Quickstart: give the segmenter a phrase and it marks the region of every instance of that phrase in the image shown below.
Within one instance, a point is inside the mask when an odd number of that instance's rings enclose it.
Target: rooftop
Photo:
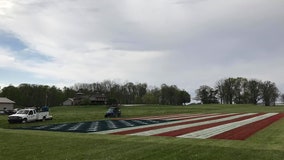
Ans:
[[[15,103],[15,102],[5,97],[0,97],[0,103]]]

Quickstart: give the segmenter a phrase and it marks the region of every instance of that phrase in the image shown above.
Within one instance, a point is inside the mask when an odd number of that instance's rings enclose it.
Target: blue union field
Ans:
[[[21,129],[40,130],[51,131],[70,132],[88,133],[99,132],[103,131],[119,129],[131,127],[135,127],[147,125],[163,123],[163,122],[167,122],[167,120],[154,120],[156,121],[150,120],[102,120],[100,121],[88,122],[70,123],[60,124],[46,125],[40,126],[22,127],[17,129]]]

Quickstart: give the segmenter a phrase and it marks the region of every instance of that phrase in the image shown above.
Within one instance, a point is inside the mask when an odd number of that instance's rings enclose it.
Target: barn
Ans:
[[[0,111],[2,111],[6,109],[7,110],[13,110],[14,108],[14,106],[15,102],[5,97],[0,97]]]

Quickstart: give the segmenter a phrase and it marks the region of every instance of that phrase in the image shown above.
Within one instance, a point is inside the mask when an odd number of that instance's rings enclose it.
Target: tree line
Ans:
[[[14,101],[20,106],[30,107],[33,106],[42,106],[46,105],[51,106],[56,106],[61,105],[66,99],[75,97],[78,92],[83,93],[86,95],[92,95],[97,93],[104,94],[108,99],[109,102],[114,100],[118,103],[125,104],[153,104],[176,105],[180,105],[184,103],[189,103],[191,100],[191,96],[187,91],[180,89],[175,85],[171,85],[163,84],[159,87],[149,87],[147,83],[139,83],[127,82],[123,84],[108,80],[104,80],[106,81],[93,83],[77,83],[70,87],[65,87],[61,89],[54,86],[27,84],[21,84],[18,86],[11,85],[3,88],[0,91],[0,97],[6,97]],[[275,83],[268,81],[263,81],[255,79],[250,79],[240,77],[236,78],[232,78],[222,79],[216,82],[216,86],[212,87],[205,85],[200,86],[196,91],[196,95],[195,99],[200,101],[204,104],[220,103],[223,104],[252,104],[263,103],[267,106],[274,105],[279,96],[284,103],[284,94],[281,95]]]
[[[200,86],[200,88],[196,90],[196,95],[195,99],[200,101],[204,104],[220,103],[223,104],[256,104],[260,102],[267,106],[275,105],[276,100],[280,95],[279,89],[276,86],[276,84],[270,81],[263,81],[255,79],[249,79],[241,77],[236,78],[232,78],[222,79],[218,81],[214,87],[211,87],[206,85]],[[284,95],[281,95],[283,102],[284,100]]]
[[[54,86],[41,85],[29,84],[20,84],[19,86],[15,86],[11,85],[2,89],[0,93],[0,97],[6,97],[16,102],[20,106],[30,107],[35,106],[42,106],[46,105],[51,106],[56,106],[61,105],[66,99],[75,97],[78,92],[82,93],[86,95],[103,94],[108,98],[108,102],[114,100],[118,103],[127,104],[159,104],[176,105],[180,105],[184,103],[190,102],[191,98],[190,94],[184,90],[180,89],[175,85],[171,85],[163,84],[159,87],[148,87],[147,83],[137,83],[129,82],[122,84],[117,83],[109,80],[106,80],[102,82],[92,83],[78,83],[70,87],[65,87],[61,89]]]
[[[47,105],[50,106],[54,106],[58,105],[62,103],[66,96],[64,92],[60,89],[54,86],[51,87],[46,85],[25,84],[20,84],[20,85],[16,87],[12,85],[5,87],[1,90],[0,96],[2,97],[6,97],[14,101],[18,106],[31,107],[43,106]]]
[[[176,105],[180,105],[191,101],[191,95],[184,90],[180,89],[175,85],[171,85],[163,84],[159,87],[149,87],[147,83],[137,83],[129,82],[122,84],[117,83],[109,80],[104,80],[106,81],[89,84],[87,83],[78,83],[71,87],[72,90],[79,91],[87,94],[96,93],[94,92],[102,93],[111,100],[115,99],[118,103],[127,104],[159,104]]]

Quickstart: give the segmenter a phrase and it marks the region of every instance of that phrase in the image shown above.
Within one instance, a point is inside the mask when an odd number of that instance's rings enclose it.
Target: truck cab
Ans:
[[[35,110],[30,110],[27,115],[27,119],[30,121],[33,121],[37,120],[37,111]]]

